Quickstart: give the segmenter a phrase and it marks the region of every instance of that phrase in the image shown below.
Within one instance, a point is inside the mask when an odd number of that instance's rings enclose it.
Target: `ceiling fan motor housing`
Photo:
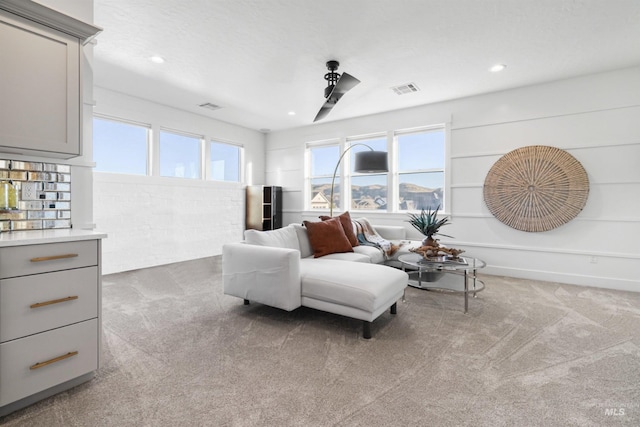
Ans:
[[[339,66],[339,62],[334,60],[327,61],[326,66],[330,72],[324,75],[324,79],[327,80],[328,84],[324,91],[324,97],[328,99],[330,95],[334,89],[340,77],[340,74],[335,72]]]
[[[334,71],[337,70],[340,64],[339,63],[337,60],[329,60],[328,62],[327,60],[326,66],[330,71]]]

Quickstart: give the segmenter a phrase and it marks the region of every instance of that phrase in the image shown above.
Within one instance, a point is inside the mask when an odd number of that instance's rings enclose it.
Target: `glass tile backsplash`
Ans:
[[[67,165],[9,160],[0,160],[0,182],[10,182],[17,191],[17,206],[7,209],[0,208],[0,231],[64,228],[71,228],[71,167]]]

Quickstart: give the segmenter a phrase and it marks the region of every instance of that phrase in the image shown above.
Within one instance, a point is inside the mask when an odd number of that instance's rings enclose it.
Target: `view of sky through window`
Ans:
[[[141,125],[109,118],[93,117],[93,153],[97,171],[141,175],[151,175],[151,169],[148,165],[151,142],[151,130],[149,126]],[[202,137],[160,130],[159,135],[159,176],[203,179],[204,175],[201,168]],[[209,179],[219,181],[242,182],[243,147],[234,144],[211,141],[208,161]]]
[[[444,169],[444,132],[440,131],[428,132],[398,135],[398,169],[402,171],[413,170],[421,170],[435,168]]]
[[[147,165],[148,127],[141,126],[99,118],[93,118],[93,154],[96,165],[95,170],[101,172],[112,172],[128,174],[145,175],[147,171]]]
[[[197,179],[201,177],[200,166],[200,138],[163,131],[160,131],[160,175],[168,177],[179,177],[184,178]]]
[[[211,150],[210,175],[212,180],[240,182],[241,164],[241,147],[223,143],[211,142]]]
[[[398,174],[398,189],[399,201],[398,210],[412,210],[444,208],[443,204],[444,178],[444,130],[422,132],[397,135]]]
[[[334,145],[332,146],[322,146],[313,148],[311,156],[311,176],[332,176],[336,165],[340,156],[339,145]],[[339,169],[337,175],[340,175]]]

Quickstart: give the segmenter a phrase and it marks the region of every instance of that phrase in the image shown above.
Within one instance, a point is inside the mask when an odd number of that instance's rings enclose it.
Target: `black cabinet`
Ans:
[[[282,187],[278,186],[272,186],[255,185],[247,187],[246,196],[246,229],[269,230],[277,229],[282,227]]]

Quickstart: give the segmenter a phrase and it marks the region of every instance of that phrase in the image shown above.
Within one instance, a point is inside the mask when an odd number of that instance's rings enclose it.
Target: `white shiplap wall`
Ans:
[[[423,106],[392,112],[271,133],[267,139],[266,184],[284,186],[285,224],[313,218],[317,214],[303,211],[304,149],[305,142],[376,132],[380,132],[446,122],[450,127],[449,211],[452,221],[445,232],[457,238],[441,240],[446,244],[466,249],[467,253],[488,261],[486,273],[616,289],[640,291],[640,203],[637,196],[640,191],[640,68],[631,68]],[[590,181],[590,192],[587,204],[577,218],[558,228],[544,233],[529,233],[516,230],[501,223],[490,214],[483,200],[482,189],[487,172],[501,156],[516,148],[536,144],[553,146],[568,151],[584,165]],[[374,223],[406,225],[404,214],[383,214],[365,213]],[[346,97],[342,108],[349,108]]]

